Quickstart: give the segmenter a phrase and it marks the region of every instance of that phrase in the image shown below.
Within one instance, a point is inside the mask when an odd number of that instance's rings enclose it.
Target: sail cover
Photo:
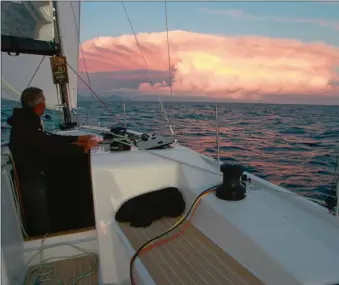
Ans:
[[[2,41],[6,36],[26,40],[30,42],[30,54],[24,53],[23,49],[25,48],[19,40],[16,41],[20,54],[17,56],[8,55],[6,50],[2,50],[1,56],[2,68],[2,97],[8,99],[19,101],[21,92],[29,86],[33,86],[41,88],[44,92],[46,99],[47,106],[51,108],[62,103],[56,87],[53,83],[49,55],[54,54],[55,50],[52,52],[54,37],[54,32],[53,13],[48,12],[52,10],[52,1],[34,1],[30,2],[26,1],[1,1],[2,13]],[[56,5],[58,16],[62,50],[67,59],[68,64],[78,73],[79,45],[80,21],[80,2],[69,2],[57,1]],[[73,108],[77,106],[77,88],[78,76],[69,68],[69,80],[68,89],[70,107]],[[16,29],[10,29],[11,22]],[[15,20],[21,24],[14,24]],[[5,15],[7,22],[3,19]],[[47,44],[49,48],[42,44]],[[3,10],[7,8],[7,12]],[[40,18],[38,22],[38,14]]]

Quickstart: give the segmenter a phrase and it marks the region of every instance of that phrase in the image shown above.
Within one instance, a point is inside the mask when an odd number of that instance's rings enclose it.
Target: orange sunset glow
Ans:
[[[285,94],[337,96],[339,89],[339,48],[320,42],[306,43],[298,40],[253,36],[226,36],[212,35],[182,31],[169,31],[169,43],[171,62],[173,95],[183,95],[206,96],[222,98],[244,99],[249,95],[255,99],[259,99],[263,95],[277,96]],[[147,94],[169,94],[169,68],[167,40],[166,31],[157,33],[138,33],[137,37],[148,67],[148,72],[136,72],[147,68],[133,35],[124,35],[117,37],[100,37],[85,41],[82,46],[88,73],[111,73],[110,80],[124,80],[126,86],[119,88],[113,88],[108,91],[122,90],[126,92],[137,92]],[[85,71],[83,58],[81,57],[79,65],[81,72]],[[128,87],[128,82],[139,80],[138,86]],[[150,81],[154,83],[151,87]]]

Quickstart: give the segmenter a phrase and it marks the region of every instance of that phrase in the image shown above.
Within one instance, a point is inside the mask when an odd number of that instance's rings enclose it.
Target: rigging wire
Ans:
[[[141,47],[140,43],[134,30],[133,25],[123,1],[121,1],[121,4],[124,11],[127,19],[129,23],[131,29],[138,48],[145,65],[145,67],[149,76],[150,84],[152,88],[154,87],[154,83],[150,77],[150,70],[149,70],[147,62]],[[173,137],[175,136],[171,123],[168,117],[165,109],[163,105],[164,105],[159,96],[158,94],[157,97],[158,99],[164,114],[165,119],[167,122],[169,126],[171,133]]]
[[[172,98],[173,94],[173,82],[171,66],[170,46],[169,41],[169,35],[168,20],[167,3],[166,1],[164,2],[165,6],[165,16],[166,32],[167,42],[168,60],[168,67],[169,79],[170,95]],[[173,111],[172,120],[172,121],[174,125],[175,114]]]
[[[223,175],[221,172],[213,170],[214,169],[209,169],[192,164],[189,163],[184,161],[178,160],[151,150],[147,150],[141,149],[138,148],[139,151],[145,152],[174,162],[182,164],[195,169],[222,177]],[[273,189],[273,191],[277,192],[281,194],[285,194],[288,196],[293,196],[299,198],[305,198],[313,202],[323,205],[324,201],[307,196],[303,196],[306,194],[304,193],[300,193],[298,194],[287,190]],[[114,134],[117,138],[113,140],[116,140],[123,144],[128,145],[132,147],[135,147],[137,142],[134,140],[133,144],[132,144],[125,142],[125,137],[126,136]],[[271,190],[268,186],[268,188],[264,184],[263,189]],[[250,173],[244,173],[252,179],[253,179]],[[216,162],[213,158],[213,162],[215,163]],[[89,129],[85,127],[84,129]],[[218,165],[220,164],[215,164]],[[261,183],[260,181],[259,184]]]
[[[80,39],[80,33],[79,28],[77,24],[74,10],[72,2],[71,3],[71,7],[74,21],[76,28],[78,39],[82,56],[84,63],[85,70],[87,78],[88,84],[85,81],[70,65],[67,61],[67,64],[68,66],[86,86],[91,92],[92,97],[97,99],[113,116],[113,117],[117,119],[120,124],[121,122],[121,121],[118,116],[115,115],[113,111],[109,106],[109,105],[102,100],[93,90],[91,84],[88,71],[86,62],[82,46]]]
[[[21,94],[16,90],[3,78],[0,79],[2,79],[2,83],[6,86],[1,86],[1,88],[11,93],[7,93],[5,94],[12,95],[13,98],[20,100]],[[47,105],[45,106],[49,109],[53,109],[54,111],[58,109],[60,109],[60,105]]]
[[[100,96],[97,95],[93,90],[79,74],[73,69],[71,65],[67,62],[68,67],[74,72],[77,76],[86,86],[93,94],[96,98],[111,114],[120,122],[122,121],[114,114],[112,110],[108,104],[101,100]]]
[[[67,62],[68,67],[72,70],[83,83],[88,87],[91,92],[92,96],[95,97],[109,112],[118,120],[119,124],[121,121],[113,112],[109,105],[102,100],[100,98],[93,90],[91,86],[91,82],[90,81],[87,67],[84,55],[82,46],[80,42],[80,37],[79,28],[76,22],[75,14],[72,2],[71,3],[71,7],[75,24],[81,51],[84,62],[85,71],[87,76],[88,84],[84,81],[82,77],[73,69],[71,65]],[[46,56],[43,56],[36,69],[27,86],[28,88],[38,71],[42,63]],[[12,90],[7,90],[12,92],[19,96],[21,96],[19,93],[2,78],[2,81]],[[58,100],[59,102],[59,97]]]
[[[166,28],[167,42],[168,60],[168,66],[169,78],[170,94],[172,97],[173,93],[172,82],[171,65],[170,49],[169,42],[169,38],[168,21],[167,4],[165,0],[165,16]]]
[[[78,27],[75,15],[74,8],[72,2],[70,2],[73,15],[73,17],[77,33],[78,39],[80,45],[80,49],[82,56],[86,73],[87,78],[88,82],[88,86],[89,85],[91,89],[92,88],[89,76],[86,62],[82,46],[80,39],[80,28]],[[94,97],[93,93],[90,94]]]
[[[147,70],[148,72],[149,70],[148,65],[145,57],[142,51],[141,46],[139,42],[133,27],[131,20],[124,4],[122,0],[121,3],[123,8],[128,21],[134,37],[138,47],[140,53],[142,58],[143,58],[144,63]],[[150,82],[153,87],[154,84],[151,78],[150,81]]]
[[[14,100],[15,99],[16,99],[20,100],[21,94],[10,85],[4,78],[1,78],[2,80],[3,85],[5,85],[5,86],[1,86],[1,88],[11,93],[5,93],[12,96]],[[58,105],[49,105],[49,104],[45,106],[49,109],[53,109],[55,112],[58,109],[60,109],[60,106]]]
[[[43,56],[36,69],[28,84],[26,88],[28,88],[33,80],[36,74],[40,67],[46,56]]]

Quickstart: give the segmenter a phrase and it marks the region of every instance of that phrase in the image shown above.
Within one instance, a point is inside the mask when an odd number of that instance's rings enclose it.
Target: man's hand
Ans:
[[[86,154],[91,148],[92,148],[98,145],[98,141],[95,138],[95,136],[90,136],[91,135],[87,136],[80,136],[78,140],[72,143],[72,144],[83,147]],[[79,139],[82,138],[82,140]]]
[[[84,144],[84,148],[86,154],[91,148],[98,146],[96,145],[98,145],[98,141],[94,138],[90,139],[88,139]]]
[[[78,139],[79,142],[84,142],[84,143],[90,139],[96,138],[95,137],[95,135],[82,135],[84,136],[79,136]]]

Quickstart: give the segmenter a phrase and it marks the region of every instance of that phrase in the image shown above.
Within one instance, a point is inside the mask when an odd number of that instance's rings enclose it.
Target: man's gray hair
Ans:
[[[21,103],[23,108],[33,108],[37,106],[38,104],[43,102],[44,98],[43,94],[43,90],[39,88],[35,87],[28,87],[22,92],[21,97]]]

